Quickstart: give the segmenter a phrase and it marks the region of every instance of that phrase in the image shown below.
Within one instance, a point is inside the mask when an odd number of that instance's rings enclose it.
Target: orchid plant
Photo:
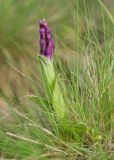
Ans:
[[[39,21],[39,25],[40,41],[39,40],[40,46],[40,54],[39,59],[41,75],[45,90],[46,95],[48,98],[49,103],[52,105],[52,110],[53,110],[55,115],[59,118],[63,118],[65,114],[65,104],[62,93],[61,89],[59,85],[59,76],[55,74],[54,68],[53,65],[53,59],[55,44],[54,46],[54,41],[52,35],[51,30],[48,25],[48,24],[45,19]]]

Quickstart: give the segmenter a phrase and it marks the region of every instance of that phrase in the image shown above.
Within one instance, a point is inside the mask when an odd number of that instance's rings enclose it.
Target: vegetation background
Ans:
[[[100,160],[114,160],[114,155],[112,138],[113,136],[113,125],[114,89],[114,69],[113,65],[114,39],[114,0],[53,0],[0,0],[0,117],[0,153],[1,159],[19,159],[30,160],[51,159],[55,160],[64,159],[73,160],[77,159]],[[94,109],[89,110],[81,109],[78,110],[78,119],[81,124],[86,123],[88,129],[92,125],[95,127],[95,131],[91,130],[91,140],[87,137],[82,137],[82,132],[85,132],[84,127],[86,126],[81,126],[81,132],[78,130],[74,131],[79,133],[78,137],[72,138],[66,134],[71,131],[70,129],[64,133],[58,134],[55,128],[50,128],[50,124],[44,111],[29,99],[24,97],[28,95],[34,95],[38,89],[42,96],[44,93],[41,84],[39,70],[39,66],[36,60],[37,52],[39,55],[39,44],[38,21],[43,18],[47,19],[52,30],[56,45],[54,60],[54,65],[58,72],[64,77],[61,78],[68,80],[67,92],[70,92],[68,96],[71,99],[66,103],[70,104],[70,100],[72,100],[72,107],[74,104],[85,107],[89,106],[93,106]],[[81,77],[86,86],[80,84],[82,88],[76,89],[75,83],[81,83],[77,76]],[[83,116],[90,116],[92,113],[93,119],[86,118]],[[89,124],[91,120],[93,120],[94,124]],[[101,77],[101,81],[99,84],[99,75]],[[81,95],[76,91],[80,89]],[[78,103],[73,99],[79,99]],[[78,145],[74,147],[75,141]],[[111,126],[108,133],[108,126]],[[39,126],[34,126],[34,122]],[[99,98],[100,94],[103,98]],[[99,110],[96,106],[100,106]],[[72,109],[72,113],[76,114]],[[70,128],[66,124],[66,128]],[[42,145],[37,144],[42,142]],[[107,107],[111,113],[108,112]]]

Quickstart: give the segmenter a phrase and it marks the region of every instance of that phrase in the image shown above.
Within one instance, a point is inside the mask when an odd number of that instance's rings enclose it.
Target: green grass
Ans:
[[[8,67],[10,67],[10,73],[7,80],[5,78],[3,83],[8,82],[6,88],[2,84],[0,93],[2,101],[4,101],[4,111],[0,120],[0,155],[2,159],[45,160],[51,159],[55,160],[114,160],[114,146],[112,136],[113,138],[114,126],[114,117],[113,113],[114,107],[114,56],[113,52],[114,32],[113,15],[101,1],[97,2],[96,4],[100,14],[100,23],[97,23],[98,19],[96,18],[95,13],[89,11],[89,2],[80,4],[78,0],[72,2],[70,15],[72,19],[67,21],[72,23],[65,25],[66,19],[62,22],[58,21],[55,25],[58,31],[54,33],[56,40],[56,46],[54,62],[54,67],[56,74],[60,74],[59,78],[59,82],[67,110],[65,117],[59,121],[57,116],[51,107],[50,101],[47,97],[39,72],[39,64],[36,60],[36,58],[29,59],[35,54],[33,49],[26,48],[29,53],[27,60],[25,55],[23,56],[26,61],[22,60],[17,63],[8,50],[7,52],[8,60]],[[59,52],[63,52],[61,56],[57,56]],[[52,22],[51,24],[55,23],[53,20],[57,18],[52,18]],[[22,15],[27,15],[23,10]],[[35,97],[30,98],[30,95],[35,95]],[[66,35],[62,39],[60,35]],[[49,5],[47,0],[45,4]],[[55,16],[59,14],[58,11]],[[17,45],[21,48],[20,44]],[[57,17],[61,18],[61,15]],[[7,78],[6,74],[4,73],[6,78]],[[28,15],[29,8],[27,14]]]

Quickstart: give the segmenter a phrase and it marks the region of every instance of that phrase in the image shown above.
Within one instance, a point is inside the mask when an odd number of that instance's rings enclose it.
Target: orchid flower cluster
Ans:
[[[47,57],[48,58],[52,58],[52,56],[54,52],[54,41],[52,37],[51,31],[48,25],[48,24],[44,18],[42,21],[41,19],[39,23],[40,29],[39,33],[40,31],[40,51],[41,55],[43,55]]]

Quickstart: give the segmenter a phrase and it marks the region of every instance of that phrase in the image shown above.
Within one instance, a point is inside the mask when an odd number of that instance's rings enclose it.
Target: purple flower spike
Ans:
[[[40,31],[39,29],[40,37],[40,54],[45,56],[46,57],[50,59],[52,58],[54,51],[54,47],[55,49],[54,44],[54,40],[53,40],[51,31],[48,25],[48,24],[45,19],[41,20],[39,22]]]

